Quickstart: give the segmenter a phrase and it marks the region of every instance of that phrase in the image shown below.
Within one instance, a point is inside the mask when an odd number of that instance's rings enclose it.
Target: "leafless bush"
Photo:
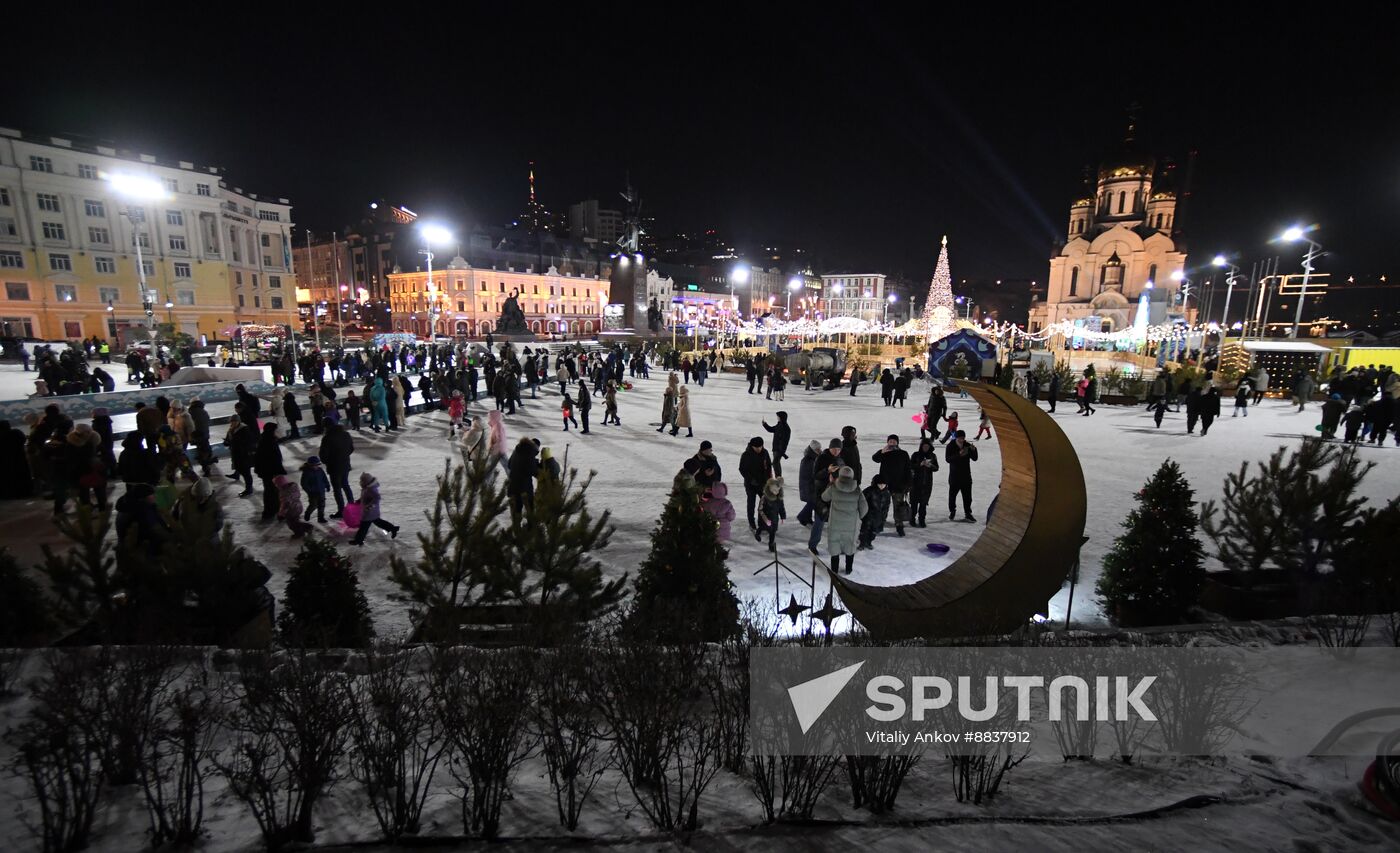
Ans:
[[[1400,647],[1400,611],[1389,612],[1382,615],[1382,622],[1385,635],[1390,641],[1394,647]]]
[[[21,679],[28,656],[26,652],[18,650],[10,650],[8,651],[0,651],[0,700],[8,699],[16,696],[20,693],[16,688]]]
[[[1092,719],[1084,720],[1069,719],[1071,720],[1051,720],[1050,725],[1064,760],[1089,760],[1093,758],[1097,746],[1100,724]]]
[[[705,693],[695,686],[694,674],[704,666],[705,650],[700,646],[664,647],[623,642],[599,651],[596,669],[599,675],[590,698],[612,728],[614,758],[635,800],[654,826],[661,831],[690,831],[697,827],[699,799],[719,770],[722,736]]]
[[[203,834],[204,781],[212,774],[213,741],[217,728],[219,705],[209,682],[209,672],[202,659],[198,665],[185,668],[157,696],[158,711],[148,736],[139,770],[140,780],[147,804],[152,844],[158,847],[167,843],[184,846],[194,845]]]
[[[905,777],[920,760],[920,755],[846,755],[845,767],[852,794],[853,808],[866,808],[877,814],[892,810]]]
[[[215,761],[234,794],[252,810],[269,850],[277,850],[292,842],[314,841],[312,821],[314,806],[338,779],[337,766],[345,747],[350,721],[343,676],[326,670],[315,658],[303,652],[289,652],[284,660],[276,662],[264,655],[246,655],[240,662],[240,688],[236,691],[228,725],[235,737],[232,747]]]
[[[1314,635],[1314,639],[1320,648],[1353,648],[1362,645],[1370,626],[1372,618],[1371,614],[1344,614],[1331,616],[1312,616],[1307,619],[1307,623]],[[1396,645],[1400,645],[1400,637],[1392,629],[1392,634],[1397,640]]]
[[[510,795],[515,769],[532,753],[534,742],[527,724],[537,663],[532,653],[516,650],[487,652],[478,650],[449,649],[436,653],[431,666],[431,688],[444,733],[453,746],[452,775],[463,787],[461,796],[464,828],[491,840],[498,836],[502,805]]]
[[[105,673],[94,655],[84,652],[66,652],[47,655],[47,674],[33,686],[35,706],[28,721],[8,736],[17,747],[13,771],[27,780],[38,806],[37,824],[28,814],[22,818],[45,853],[66,853],[86,848],[105,781],[102,769],[106,741],[92,708],[98,707],[104,693]]]
[[[1158,718],[1157,729],[1168,752],[1188,755],[1209,755],[1229,741],[1255,704],[1249,697],[1251,677],[1234,657],[1206,652],[1186,656],[1182,650],[1154,650],[1160,662],[1156,668],[1163,674],[1153,686],[1154,710]]]
[[[103,647],[96,652],[96,664],[105,674],[106,687],[95,710],[104,745],[103,765],[108,784],[115,785],[135,784],[140,781],[143,763],[147,756],[147,747],[155,730],[159,713],[159,699],[169,688],[174,676],[175,651],[167,647],[132,646],[128,647]]]
[[[765,820],[770,823],[783,818],[801,820],[810,819],[817,802],[833,780],[842,763],[842,756],[778,755],[754,755],[749,758],[752,780],[751,786],[765,814]]]
[[[435,769],[446,747],[442,723],[425,680],[411,672],[411,652],[389,648],[370,651],[366,656],[367,673],[352,682],[347,692],[351,717],[350,734],[355,748],[351,771],[365,789],[384,837],[390,840],[419,832],[421,815]]]
[[[750,646],[742,634],[740,639],[723,642],[716,653],[706,657],[708,664],[704,670],[703,682],[710,699],[719,738],[721,763],[724,768],[735,773],[744,773],[748,751]]]
[[[980,748],[970,751],[965,746],[960,754],[950,754],[955,796],[958,802],[971,802],[975,804],[994,798],[1006,773],[1026,759],[1030,752],[1015,754],[1009,744],[983,744]]]
[[[555,796],[561,825],[571,831],[576,830],[582,810],[599,778],[610,764],[610,755],[603,745],[607,730],[601,717],[588,701],[588,685],[593,677],[586,654],[575,648],[559,648],[544,664],[536,698],[535,725]]]

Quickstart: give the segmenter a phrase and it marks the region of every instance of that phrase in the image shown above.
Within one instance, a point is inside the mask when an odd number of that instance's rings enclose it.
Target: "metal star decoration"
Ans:
[[[829,592],[826,596],[823,608],[815,611],[811,614],[812,618],[819,620],[823,623],[828,633],[831,631],[831,623],[841,616],[845,615],[848,612],[835,607],[832,600],[832,594]]]
[[[789,617],[795,627],[799,615],[803,612],[811,608],[807,605],[802,605],[797,602],[794,595],[790,595],[790,602],[788,606],[779,610],[778,612]]]

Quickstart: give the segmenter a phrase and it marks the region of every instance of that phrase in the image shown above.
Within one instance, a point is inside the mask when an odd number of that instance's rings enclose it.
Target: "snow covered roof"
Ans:
[[[1246,341],[1241,344],[1247,351],[1294,352],[1326,353],[1332,350],[1328,347],[1312,343],[1293,341],[1277,342],[1263,341]]]

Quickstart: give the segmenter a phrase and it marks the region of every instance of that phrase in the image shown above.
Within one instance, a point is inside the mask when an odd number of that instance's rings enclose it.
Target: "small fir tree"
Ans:
[[[391,578],[412,601],[410,615],[420,635],[429,640],[452,640],[457,622],[457,611],[464,605],[490,602],[494,580],[509,572],[510,556],[508,537],[499,525],[502,518],[509,518],[506,485],[494,460],[485,454],[456,465],[445,464],[444,473],[438,477],[438,490],[433,509],[425,512],[430,531],[418,534],[422,554],[417,562],[410,564],[396,556],[391,559]]]
[[[37,645],[45,641],[53,628],[50,604],[38,584],[25,574],[7,548],[0,548],[0,648],[26,647]]]
[[[1167,459],[1137,495],[1138,507],[1132,510],[1123,524],[1125,532],[1116,539],[1113,547],[1103,561],[1103,572],[1097,584],[1097,591],[1107,611],[1116,618],[1130,609],[1140,618],[1167,623],[1179,621],[1196,602],[1204,579],[1203,549],[1196,537],[1198,520],[1193,501],[1194,493],[1175,462]]]
[[[65,623],[76,625],[93,618],[104,627],[111,624],[115,608],[114,593],[122,587],[117,574],[117,561],[112,540],[108,537],[114,525],[111,510],[94,510],[84,505],[78,507],[75,515],[55,519],[55,525],[71,545],[58,550],[43,545],[43,572],[49,579],[55,595],[58,612]]]
[[[277,625],[285,643],[291,646],[306,648],[362,648],[368,646],[374,635],[368,604],[350,560],[341,554],[328,542],[318,539],[308,539],[303,545],[291,570]]]
[[[738,602],[726,567],[727,549],[720,543],[716,520],[699,506],[700,489],[691,478],[679,478],[653,534],[650,554],[639,568],[635,584],[633,608],[627,619],[627,627],[636,634],[663,641],[719,641],[738,634]]]

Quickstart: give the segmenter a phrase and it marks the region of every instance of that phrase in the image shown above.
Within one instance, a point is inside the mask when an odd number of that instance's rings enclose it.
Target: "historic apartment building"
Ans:
[[[473,267],[460,255],[432,272],[432,290],[428,286],[428,271],[396,272],[388,276],[394,330],[424,335],[480,336],[494,330],[506,298],[515,293],[532,332],[539,334],[593,335],[601,331],[602,310],[608,303],[609,276],[564,272],[551,265],[544,273]]]
[[[228,184],[220,169],[56,137],[36,137],[0,127],[0,280],[5,288],[0,303],[0,334],[57,340],[101,336],[121,346],[149,338],[150,323],[168,323],[193,337],[228,340],[230,329],[239,324],[294,324],[297,310],[290,242],[292,206],[288,199],[262,197]],[[110,182],[115,174],[155,180],[166,190],[163,198],[124,198]],[[143,267],[147,292],[140,290]]]
[[[1120,152],[1106,159],[1099,169],[1094,194],[1075,200],[1070,209],[1066,241],[1051,261],[1044,301],[1032,303],[1029,313],[1029,329],[1033,332],[1068,319],[1094,331],[1113,332],[1133,326],[1141,304],[1149,310],[1148,324],[1159,324],[1194,314],[1181,304],[1179,274],[1184,270],[1187,258],[1176,224],[1176,194],[1170,183],[1171,166],[1137,150],[1131,126]]]

